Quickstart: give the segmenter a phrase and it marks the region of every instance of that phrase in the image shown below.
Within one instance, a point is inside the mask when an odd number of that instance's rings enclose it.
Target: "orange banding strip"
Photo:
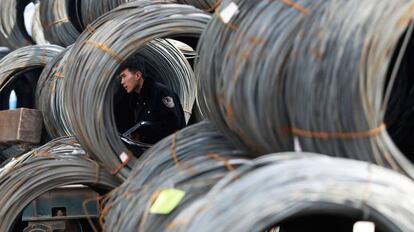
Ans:
[[[116,60],[120,64],[124,62],[124,60],[115,52],[110,48],[103,43],[99,42],[96,42],[91,40],[87,40],[86,39],[85,44],[88,44],[94,46],[94,47],[99,49],[106,53]]]
[[[229,171],[233,171],[235,168],[230,164],[228,160],[222,157],[215,153],[208,153],[208,157],[212,158],[213,159],[224,163],[224,164]]]
[[[296,9],[302,13],[306,15],[309,15],[310,13],[310,11],[299,4],[295,2],[294,2],[291,0],[282,0],[283,3]]]
[[[112,175],[116,175],[120,170],[126,166],[127,166],[127,165],[132,158],[132,154],[129,152],[127,153],[128,157],[125,161],[118,165],[115,170],[111,171],[111,173]]]
[[[59,19],[49,24],[47,24],[47,26],[45,28],[46,30],[55,25],[58,24],[66,22],[69,22],[69,18],[65,17],[66,18]]]
[[[377,135],[384,131],[386,129],[386,125],[382,123],[379,127],[372,129],[368,131],[358,132],[334,132],[312,131],[308,131],[296,128],[292,128],[292,133],[297,136],[304,137],[312,138],[327,139],[355,139],[372,137]]]

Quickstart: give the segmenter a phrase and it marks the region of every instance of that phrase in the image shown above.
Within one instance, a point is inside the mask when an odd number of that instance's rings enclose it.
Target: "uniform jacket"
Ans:
[[[152,144],[182,128],[186,125],[182,106],[176,93],[173,92],[164,85],[149,78],[145,78],[140,94],[134,93],[131,99],[132,101],[130,105],[133,109],[134,119],[135,124],[143,121],[147,121],[151,122],[151,127],[136,131],[139,136],[139,141]]]

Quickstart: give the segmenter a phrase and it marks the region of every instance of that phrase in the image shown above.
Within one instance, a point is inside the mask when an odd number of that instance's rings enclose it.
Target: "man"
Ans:
[[[133,111],[134,120],[137,129],[133,132],[132,137],[141,142],[153,144],[165,137],[184,127],[185,122],[183,109],[176,93],[175,93],[162,84],[146,76],[144,62],[143,58],[139,56],[135,56],[125,61],[120,67],[120,75],[121,83],[127,93],[132,94],[130,106]]]

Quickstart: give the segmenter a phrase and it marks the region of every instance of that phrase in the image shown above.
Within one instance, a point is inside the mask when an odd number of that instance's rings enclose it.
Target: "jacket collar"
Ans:
[[[151,79],[153,78],[147,77],[148,78],[144,79],[144,82],[142,87],[141,92],[139,95],[139,96],[144,97],[148,96],[151,92],[151,88],[152,89],[154,84],[154,80]]]

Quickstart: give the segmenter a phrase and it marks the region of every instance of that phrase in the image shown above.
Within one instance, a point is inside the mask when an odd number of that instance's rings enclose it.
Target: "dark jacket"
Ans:
[[[151,123],[149,127],[145,127],[137,130],[133,136],[134,137],[138,134],[139,141],[152,144],[182,128],[186,125],[182,106],[176,93],[173,92],[164,85],[149,78],[145,78],[140,94],[134,93],[131,99],[132,101],[130,105],[133,109],[134,119],[135,124],[145,121],[149,121]]]

